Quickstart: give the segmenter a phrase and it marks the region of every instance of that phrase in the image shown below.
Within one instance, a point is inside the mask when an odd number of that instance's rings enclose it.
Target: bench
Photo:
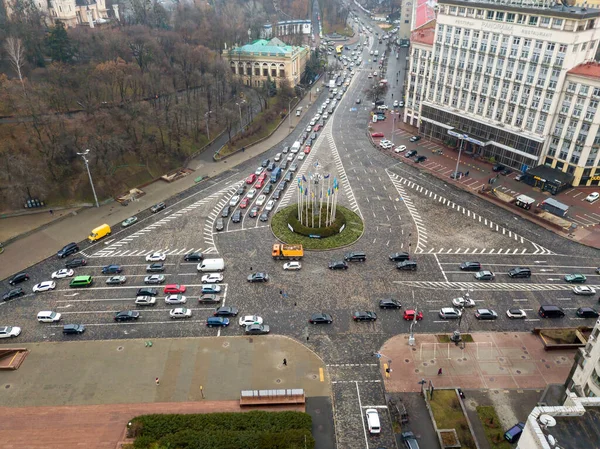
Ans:
[[[280,389],[276,390],[241,390],[240,406],[275,405],[305,404],[305,394],[303,389]]]

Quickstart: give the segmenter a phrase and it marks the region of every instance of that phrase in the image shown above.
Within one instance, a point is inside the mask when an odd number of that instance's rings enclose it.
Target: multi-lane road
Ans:
[[[470,308],[460,324],[463,331],[524,331],[535,327],[591,324],[595,321],[575,317],[577,307],[595,305],[599,298],[576,296],[563,280],[564,274],[576,272],[587,275],[587,285],[600,286],[600,276],[594,271],[600,264],[598,252],[557,237],[553,234],[374,149],[367,131],[371,107],[364,92],[373,81],[366,76],[371,71],[368,46],[363,52],[363,61],[332,117],[327,120],[311,150],[301,162],[296,155],[282,175],[286,175],[292,162],[299,165],[272,211],[296,201],[296,178],[318,169],[340,179],[340,202],[364,218],[365,234],[352,248],[367,252],[367,262],[352,264],[347,271],[332,271],[327,268],[328,261],[340,258],[346,250],[306,253],[301,271],[283,271],[282,263],[269,257],[274,238],[267,222],[248,216],[264,188],[259,189],[243,210],[238,200],[224,219],[224,230],[215,231],[216,222],[241,187],[245,186],[244,197],[253,186],[246,183],[246,178],[298,137],[327,96],[326,90],[287,140],[269,152],[202,186],[169,201],[167,209],[153,215],[140,215],[140,222],[122,231],[117,223],[108,239],[91,245],[83,243],[81,254],[89,263],[75,274],[91,274],[96,282],[87,289],[69,289],[69,279],[58,280],[55,291],[33,294],[30,288],[63,266],[64,259],[47,260],[27,270],[33,279],[21,285],[29,293],[24,297],[2,304],[2,324],[23,327],[19,341],[65,341],[75,339],[105,339],[243,335],[235,319],[228,328],[207,328],[206,320],[216,308],[198,303],[202,286],[196,263],[184,262],[183,255],[197,250],[209,257],[223,257],[226,263],[220,305],[237,307],[242,315],[260,315],[275,334],[286,335],[304,342],[320,355],[328,367],[333,384],[337,440],[340,448],[393,447],[393,438],[379,368],[372,355],[390,336],[408,332],[409,323],[402,319],[402,310],[377,310],[378,299],[393,298],[400,300],[404,308],[416,308],[424,313],[417,332],[452,332],[457,322],[440,320],[438,310],[451,304],[452,299],[468,292],[478,306],[492,308],[500,314],[497,321],[476,321]],[[135,308],[134,300],[146,274],[145,255],[157,251],[166,252],[166,282],[186,285],[187,306],[193,314],[186,320],[171,320],[162,290],[156,307]],[[81,336],[63,336],[61,326],[36,322],[39,310],[54,310],[63,314],[63,323],[84,323],[88,330]],[[374,441],[365,430],[364,409],[373,406],[381,410],[383,434]],[[495,281],[481,282],[457,267],[463,261],[477,261],[497,275]],[[122,264],[127,281],[123,286],[107,286],[100,269],[107,264]],[[406,250],[418,264],[417,272],[397,271],[388,254]],[[565,308],[566,318],[549,322],[536,316],[541,304],[555,304]],[[307,321],[311,313],[324,311],[334,316],[332,325],[312,326]],[[141,316],[136,322],[113,322],[115,311],[137,309]],[[513,266],[531,267],[532,279],[510,279],[506,273]],[[378,312],[377,322],[354,323],[353,311],[370,310]],[[245,278],[256,270],[270,273],[270,282],[250,285]],[[520,321],[509,320],[504,313],[513,306],[526,310],[528,318]],[[397,59],[392,70],[403,71],[403,58]],[[238,210],[244,214],[239,224],[230,220]],[[371,38],[372,49],[384,47]],[[265,200],[271,200],[280,180]]]

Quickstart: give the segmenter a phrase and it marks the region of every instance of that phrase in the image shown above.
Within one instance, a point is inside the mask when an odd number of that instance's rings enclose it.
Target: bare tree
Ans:
[[[25,50],[21,39],[12,37],[8,37],[4,43],[4,47],[9,57],[10,62],[18,77],[24,91],[25,89],[23,74],[23,67],[25,63]]]

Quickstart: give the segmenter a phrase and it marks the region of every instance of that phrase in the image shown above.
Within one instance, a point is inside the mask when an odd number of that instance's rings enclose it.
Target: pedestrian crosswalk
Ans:
[[[164,253],[168,256],[184,255],[193,252],[200,252],[204,254],[213,254],[217,253],[216,248],[212,247],[204,248],[179,248],[175,249],[169,248],[135,249],[118,249],[98,251],[92,255],[87,255],[83,252],[79,253],[85,256],[97,258],[102,257],[144,257],[155,252],[160,252]]]
[[[521,283],[507,283],[485,282],[474,282],[416,281],[393,281],[393,283],[408,287],[424,289],[443,290],[484,291],[572,291],[572,286],[563,284],[543,284]],[[591,287],[598,289],[600,285],[588,285]]]
[[[555,253],[548,249],[483,216],[476,213],[408,179],[386,170],[390,179],[400,194],[403,195],[403,186],[410,188],[437,203],[445,206],[457,212],[461,213],[478,224],[498,233],[501,233],[510,240],[514,241],[514,245],[503,248],[425,248],[425,245],[417,245],[415,253],[446,254],[523,254],[554,255]],[[415,220],[415,223],[421,223],[422,227],[422,221]]]
[[[420,215],[412,202],[411,198],[407,195],[403,185],[397,176],[393,176],[387,169],[386,172],[394,185],[400,196],[396,201],[402,201],[408,209],[417,230],[417,242],[415,252],[423,252],[427,244],[427,232],[422,219],[421,219]]]

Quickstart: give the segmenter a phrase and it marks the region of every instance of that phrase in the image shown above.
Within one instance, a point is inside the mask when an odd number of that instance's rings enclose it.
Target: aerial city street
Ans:
[[[591,237],[573,238],[482,195],[491,178],[500,179],[500,191],[514,198],[521,195],[549,197],[514,179],[520,171],[473,158],[447,148],[406,119],[411,54],[407,36],[384,30],[361,9],[353,5],[348,20],[354,35],[348,40],[329,40],[319,31],[320,17],[313,13],[313,44],[325,53],[329,69],[310,88],[310,98],[297,110],[288,110],[295,122],[281,141],[257,154],[246,148],[244,157],[215,175],[137,212],[132,202],[130,218],[114,222],[118,215],[101,217],[89,239],[64,238],[52,257],[41,256],[37,264],[13,270],[7,257],[10,245],[0,259],[8,276],[3,282],[1,335],[11,348],[46,342],[56,343],[137,339],[155,344],[162,339],[255,337],[253,341],[280,336],[295,340],[320,357],[332,397],[329,406],[335,430],[326,446],[347,449],[411,446],[397,439],[389,413],[382,412],[389,402],[383,377],[402,382],[402,363],[381,352],[386,341],[402,335],[419,349],[420,335],[511,334],[541,328],[595,326],[600,286],[600,254]],[[302,198],[307,181],[320,178],[322,199],[335,190],[338,204],[361,218],[364,229],[356,242],[324,252],[282,242],[271,225],[276,215]],[[589,189],[577,189],[575,228],[597,233],[600,203]],[[380,434],[373,438],[369,410],[379,410]],[[437,440],[421,436],[421,448],[438,448]],[[370,97],[375,85],[387,85],[378,99]],[[403,383],[402,391],[418,392],[422,385]],[[74,216],[65,220],[65,227],[78,218]],[[288,355],[282,365],[294,362]]]

